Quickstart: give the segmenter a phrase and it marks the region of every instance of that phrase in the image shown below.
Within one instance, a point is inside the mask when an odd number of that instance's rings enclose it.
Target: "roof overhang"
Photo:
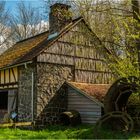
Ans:
[[[0,68],[0,70],[3,70],[11,68],[20,66],[24,65],[26,67],[27,64],[31,64],[33,62],[31,61],[28,61],[24,62],[12,65]]]

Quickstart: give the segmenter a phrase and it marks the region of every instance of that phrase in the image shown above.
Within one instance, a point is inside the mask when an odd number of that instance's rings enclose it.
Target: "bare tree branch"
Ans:
[[[17,14],[12,17],[12,26],[13,38],[15,41],[19,41],[24,39],[35,35],[39,33],[48,29],[48,26],[44,25],[42,25],[41,21],[43,20],[42,17],[42,16],[39,11],[39,9],[36,9],[29,4],[30,5],[24,5],[26,4],[22,1],[17,4],[17,12],[18,10]]]

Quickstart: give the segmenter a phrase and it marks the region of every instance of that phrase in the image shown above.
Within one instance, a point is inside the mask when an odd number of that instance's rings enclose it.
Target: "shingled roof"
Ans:
[[[0,69],[2,69],[13,66],[19,64],[25,63],[26,62],[31,61],[42,52],[48,47],[50,46],[62,36],[81,21],[83,21],[88,28],[97,40],[101,46],[101,44],[102,44],[98,37],[97,37],[95,33],[92,32],[92,31],[86,23],[82,16],[73,20],[58,33],[56,34],[58,35],[50,39],[48,39],[49,33],[49,31],[47,31],[45,32],[18,42],[6,51],[0,55]],[[104,46],[104,49],[109,53],[111,52]]]
[[[37,45],[42,41],[48,37],[48,32],[43,32],[45,33],[42,33],[33,37],[27,39],[16,43],[16,44],[7,50],[2,54],[0,56],[0,68],[5,67],[11,65],[12,65],[18,61],[18,59],[19,59],[25,55],[27,53],[33,48]]]
[[[51,39],[48,39],[49,33],[49,31],[47,31],[43,33],[37,35],[26,39],[16,43],[16,44],[0,55],[0,69],[15,65],[21,63],[26,62],[31,60],[41,52],[49,46],[56,40],[70,29],[83,19],[84,18],[80,17],[79,18],[72,20],[72,22],[62,29],[62,31],[56,36]]]
[[[90,97],[92,97],[96,99],[101,102],[103,102],[105,96],[107,92],[111,85],[109,84],[97,84],[83,83],[72,82],[68,82],[68,84],[75,88],[80,90],[80,91],[84,92],[84,94]]]

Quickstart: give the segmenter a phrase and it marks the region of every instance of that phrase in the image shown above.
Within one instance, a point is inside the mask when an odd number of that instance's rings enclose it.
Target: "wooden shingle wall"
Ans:
[[[60,38],[50,47],[43,52],[37,57],[37,61],[40,62],[44,62],[48,63],[57,64],[64,66],[66,65],[73,66],[74,68],[74,78],[73,78],[75,82],[84,82],[88,83],[105,84],[111,83],[113,79],[113,74],[112,74],[104,60],[104,56],[98,51],[98,47],[100,47],[100,45],[98,39],[91,34],[91,33],[84,24],[83,22],[80,22],[68,32]]]

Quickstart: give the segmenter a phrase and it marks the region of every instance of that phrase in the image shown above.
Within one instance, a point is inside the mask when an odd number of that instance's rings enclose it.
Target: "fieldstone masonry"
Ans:
[[[32,73],[34,70],[34,66],[30,65],[32,66],[27,66],[27,68],[26,68],[23,66],[19,68],[19,82],[18,97],[19,97],[18,100],[18,120],[21,121],[31,121],[32,114],[31,113],[31,101],[32,97],[31,99],[32,85]]]
[[[66,91],[64,90],[59,90],[60,88],[66,80],[71,80],[73,76],[72,75],[72,70],[70,67],[64,66],[59,66],[51,64],[39,63],[37,66],[37,74],[38,72],[37,78],[38,82],[37,83],[37,119],[41,121],[42,121],[43,125],[45,123],[55,123],[59,122],[59,114],[67,109],[67,98]]]

